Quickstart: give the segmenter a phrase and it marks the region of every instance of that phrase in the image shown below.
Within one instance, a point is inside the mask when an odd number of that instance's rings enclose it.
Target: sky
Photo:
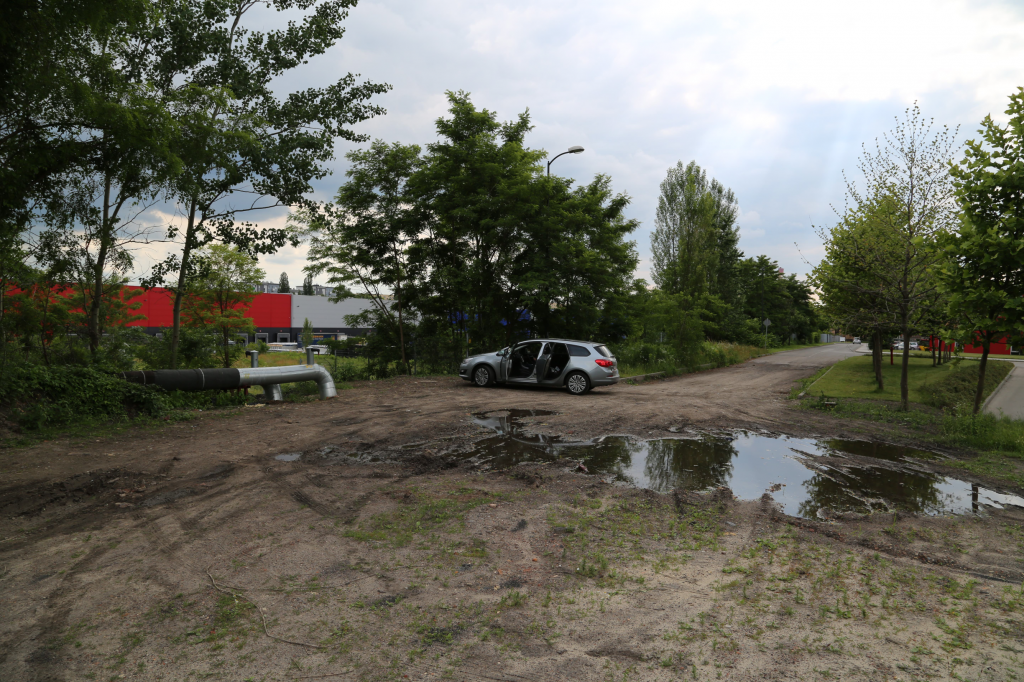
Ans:
[[[650,280],[650,241],[661,180],[672,165],[693,160],[735,193],[739,203],[740,247],[748,257],[766,253],[789,273],[807,274],[824,252],[814,228],[831,224],[844,200],[844,171],[854,181],[862,143],[872,146],[915,101],[936,126],[960,127],[959,140],[972,138],[986,113],[1002,121],[1008,95],[1024,82],[1024,1],[895,0],[659,1],[612,2],[605,0],[362,0],[350,13],[342,42],[276,84],[281,93],[328,85],[349,71],[394,88],[373,101],[387,108],[387,115],[357,124],[353,130],[391,142],[426,144],[436,140],[435,121],[446,113],[445,90],[468,91],[474,103],[508,121],[528,108],[534,128],[526,143],[553,155],[579,144],[587,151],[557,159],[551,172],[583,183],[600,173],[611,176],[614,189],[633,198],[627,214],[641,223],[632,236],[641,258],[637,276]],[[270,281],[287,271],[293,285],[301,280],[306,248],[300,245],[260,259]],[[332,175],[315,184],[315,198],[329,200],[344,180],[345,153],[357,145],[339,144]],[[296,16],[267,10],[253,18],[269,27]],[[264,225],[282,225],[286,210],[262,216]],[[140,254],[138,275],[160,254]]]

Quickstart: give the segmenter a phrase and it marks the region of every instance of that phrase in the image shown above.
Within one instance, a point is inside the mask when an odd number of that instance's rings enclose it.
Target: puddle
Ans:
[[[300,459],[302,454],[301,452],[295,452],[291,453],[285,453],[276,455],[273,459],[280,461],[291,462],[296,461]]]
[[[505,468],[527,461],[550,461],[562,457],[582,460],[591,474],[663,492],[679,487],[698,491],[726,485],[741,499],[758,499],[769,487],[788,515],[816,518],[820,510],[865,512],[903,510],[927,515],[978,512],[985,507],[1024,506],[1024,498],[1003,494],[929,471],[918,461],[940,459],[941,455],[905,447],[861,441],[799,439],[741,432],[647,441],[626,437],[604,437],[593,442],[575,443],[524,432],[520,419],[551,414],[528,412],[478,416],[476,423],[494,430],[496,435],[479,441],[467,457],[486,468]]]

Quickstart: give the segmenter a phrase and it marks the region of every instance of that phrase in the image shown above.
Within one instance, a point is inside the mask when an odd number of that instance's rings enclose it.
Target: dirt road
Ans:
[[[456,378],[407,379],[363,384],[330,402],[259,407],[90,441],[60,440],[0,455],[0,680],[371,679],[557,680],[564,679],[735,679],[827,675],[890,679],[906,668],[923,677],[957,673],[984,679],[1015,679],[1024,597],[999,581],[1019,579],[1024,538],[1019,519],[869,517],[819,525],[782,516],[771,500],[736,501],[728,491],[670,496],[604,484],[573,470],[573,462],[524,466],[510,472],[479,472],[448,456],[482,437],[470,414],[510,409],[552,410],[534,429],[576,439],[611,434],[665,437],[670,427],[755,428],[804,436],[872,426],[840,425],[786,405],[793,382],[852,352],[846,345],[769,356],[743,365],[652,383],[604,388],[578,399],[556,391],[472,387]],[[303,453],[291,462],[274,459],[281,453]]]

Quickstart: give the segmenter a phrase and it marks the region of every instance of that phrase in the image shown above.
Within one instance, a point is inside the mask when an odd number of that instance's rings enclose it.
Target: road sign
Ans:
[[[771,321],[771,320],[766,318],[763,322],[763,325],[766,327],[770,326],[772,324]]]

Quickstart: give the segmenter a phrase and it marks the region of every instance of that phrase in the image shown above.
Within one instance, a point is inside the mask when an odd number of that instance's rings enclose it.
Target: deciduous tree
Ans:
[[[1024,332],[1024,87],[1010,96],[1007,125],[999,126],[988,116],[983,120],[979,139],[967,141],[963,161],[950,166],[962,218],[957,229],[939,236],[939,244],[946,259],[939,271],[942,284],[949,293],[949,305],[952,313],[969,320],[983,349],[979,378],[973,409],[976,414],[982,405],[985,373],[991,342],[1003,336]]]

